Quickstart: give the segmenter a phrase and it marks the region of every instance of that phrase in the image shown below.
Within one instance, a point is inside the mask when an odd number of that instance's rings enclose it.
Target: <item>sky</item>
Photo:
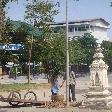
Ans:
[[[112,7],[110,7],[110,5],[112,1],[112,0],[81,0],[77,1],[73,0],[68,0],[68,21],[73,20],[73,21],[76,20],[91,19],[98,18],[102,18],[106,20],[106,21],[110,23],[110,30],[108,31],[108,35],[111,41],[112,39]],[[8,6],[6,10],[7,14],[7,17],[9,17],[13,20],[19,20],[24,21],[25,10],[25,6],[26,6],[25,0],[19,0],[18,4],[16,3],[12,3],[8,4]],[[65,8],[65,4],[66,0],[53,0],[55,3],[60,2],[60,7],[58,8],[59,10],[59,14],[54,17],[55,21],[58,22],[65,21],[66,18],[65,17],[66,13]]]

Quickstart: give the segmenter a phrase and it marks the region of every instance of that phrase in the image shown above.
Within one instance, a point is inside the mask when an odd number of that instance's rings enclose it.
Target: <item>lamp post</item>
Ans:
[[[66,105],[68,108],[69,104],[69,55],[68,42],[68,0],[66,0]]]

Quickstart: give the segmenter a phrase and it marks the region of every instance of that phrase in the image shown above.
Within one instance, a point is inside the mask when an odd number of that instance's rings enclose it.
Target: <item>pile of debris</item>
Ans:
[[[46,108],[64,108],[66,105],[64,102],[58,101],[47,101],[46,104]]]
[[[64,108],[65,107],[64,96],[65,95],[51,95],[51,101],[47,101],[46,103],[46,107],[49,108]]]

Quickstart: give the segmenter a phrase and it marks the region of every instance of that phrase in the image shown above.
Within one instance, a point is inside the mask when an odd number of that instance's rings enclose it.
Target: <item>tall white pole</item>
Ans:
[[[3,22],[3,11],[2,0],[0,0],[0,40],[1,38],[2,33],[1,35],[2,32]]]
[[[68,108],[69,104],[69,55],[68,42],[68,0],[66,0],[66,105]]]

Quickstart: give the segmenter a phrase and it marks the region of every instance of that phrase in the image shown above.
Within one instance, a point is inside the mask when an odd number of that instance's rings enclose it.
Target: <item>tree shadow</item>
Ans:
[[[32,105],[28,104],[30,105],[24,105],[12,106],[8,105],[10,106],[0,106],[0,108],[15,108],[28,107],[32,107]],[[1,111],[0,110],[0,112],[1,112]]]

